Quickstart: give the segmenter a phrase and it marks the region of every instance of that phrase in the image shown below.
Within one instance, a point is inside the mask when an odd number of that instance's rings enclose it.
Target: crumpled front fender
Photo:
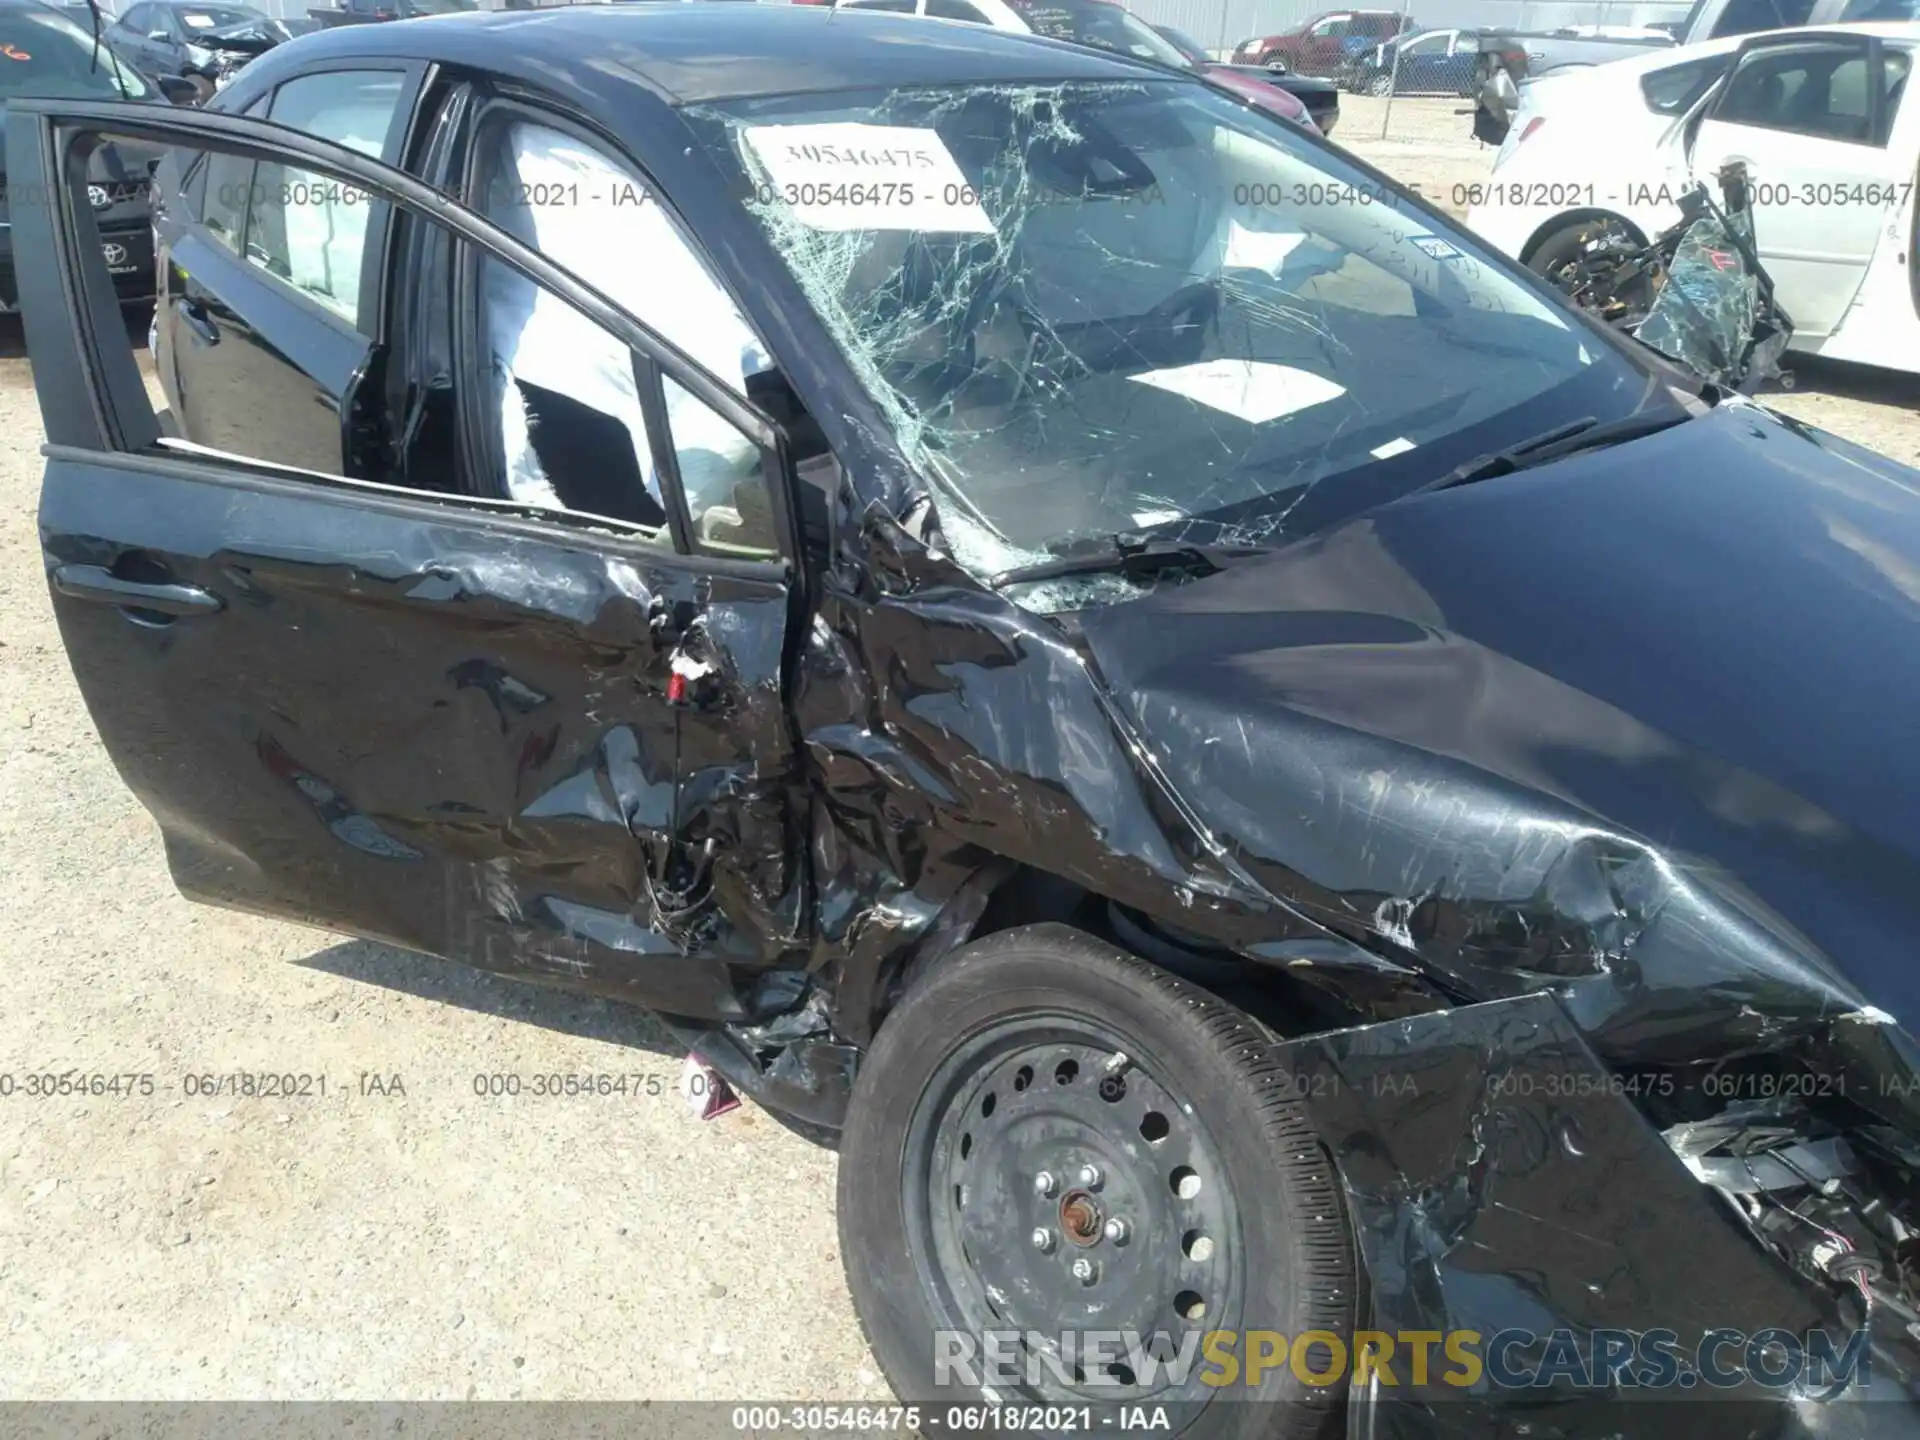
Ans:
[[[1278,1046],[1295,1089],[1339,1168],[1365,1281],[1355,1330],[1378,1332],[1398,1349],[1377,1351],[1392,1381],[1378,1376],[1351,1410],[1352,1435],[1451,1434],[1556,1436],[1897,1435],[1920,1432],[1920,1406],[1884,1370],[1825,1403],[1753,1381],[1722,1389],[1680,1364],[1670,1382],[1636,1386],[1587,1371],[1547,1386],[1513,1384],[1515,1374],[1537,1378],[1554,1344],[1588,1358],[1612,1336],[1670,1332],[1676,1356],[1696,1356],[1714,1331],[1826,1333],[1841,1352],[1850,1334],[1836,1307],[1760,1250],[1642,1117],[1626,1080],[1608,1071],[1554,998],[1541,993],[1304,1038]],[[1418,1386],[1401,1337],[1423,1331],[1444,1337],[1466,1331],[1488,1362],[1472,1385],[1434,1349],[1428,1385]],[[1497,1366],[1489,1353],[1504,1331]]]

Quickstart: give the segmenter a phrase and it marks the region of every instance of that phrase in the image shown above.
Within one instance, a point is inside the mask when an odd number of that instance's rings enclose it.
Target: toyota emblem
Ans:
[[[105,209],[111,204],[111,196],[106,186],[95,184],[88,184],[88,197],[91,204],[95,209]]]
[[[128,252],[125,246],[115,243],[103,244],[103,255],[106,262],[110,267],[117,266],[124,264],[128,257]]]

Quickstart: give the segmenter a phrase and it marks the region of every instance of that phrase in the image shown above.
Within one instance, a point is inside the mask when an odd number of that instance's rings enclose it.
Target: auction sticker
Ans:
[[[766,174],[757,199],[786,205],[801,224],[826,231],[898,230],[925,233],[995,233],[976,192],[937,133],[933,129],[842,123],[747,127],[743,136]]]
[[[1429,257],[1438,260],[1448,260],[1461,258],[1462,252],[1445,240],[1433,235],[1417,235],[1411,237],[1413,244]]]

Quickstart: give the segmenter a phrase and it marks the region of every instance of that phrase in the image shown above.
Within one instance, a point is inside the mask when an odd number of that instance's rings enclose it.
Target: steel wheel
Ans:
[[[1060,1015],[1010,1021],[974,1038],[947,1058],[910,1122],[906,1170],[908,1226],[946,1326],[971,1333],[1004,1330],[1048,1336],[1032,1369],[1036,1397],[1060,1401],[1165,1399],[1175,1392],[1165,1376],[1141,1377],[1125,1362],[1108,1362],[1102,1375],[1088,1375],[1072,1343],[1054,1344],[1055,1331],[1076,1325],[1138,1334],[1156,1357],[1173,1358],[1188,1332],[1239,1327],[1243,1305],[1238,1207],[1215,1143],[1190,1101],[1132,1060],[1122,1036],[1083,1019]],[[1197,1367],[1182,1396],[1201,1394]]]
[[[1325,1440],[1340,1429],[1344,1391],[1271,1365],[1243,1384],[1217,1368],[1200,1343],[1212,1331],[1322,1332],[1339,1345],[1352,1333],[1356,1267],[1337,1174],[1267,1034],[1244,1013],[1189,982],[1077,929],[1039,925],[998,933],[939,960],[888,1015],[861,1065],[841,1142],[838,1201],[842,1259],[860,1325],[896,1394],[913,1403],[977,1405],[1023,1400],[1111,1417],[1136,1404],[1163,1405],[1194,1440]]]

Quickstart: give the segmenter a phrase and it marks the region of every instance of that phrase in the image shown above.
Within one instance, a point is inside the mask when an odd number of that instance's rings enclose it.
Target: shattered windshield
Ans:
[[[762,98],[689,111],[689,120],[741,183],[744,200],[890,423],[897,443],[932,489],[944,541],[960,564],[986,579],[1122,534],[1213,546],[1269,544],[1404,494],[1458,463],[1567,419],[1628,414],[1645,400],[1647,374],[1457,231],[1442,228],[1337,155],[1199,85],[1172,80],[911,89]],[[1011,596],[1037,610],[1138,594],[1116,575]]]

